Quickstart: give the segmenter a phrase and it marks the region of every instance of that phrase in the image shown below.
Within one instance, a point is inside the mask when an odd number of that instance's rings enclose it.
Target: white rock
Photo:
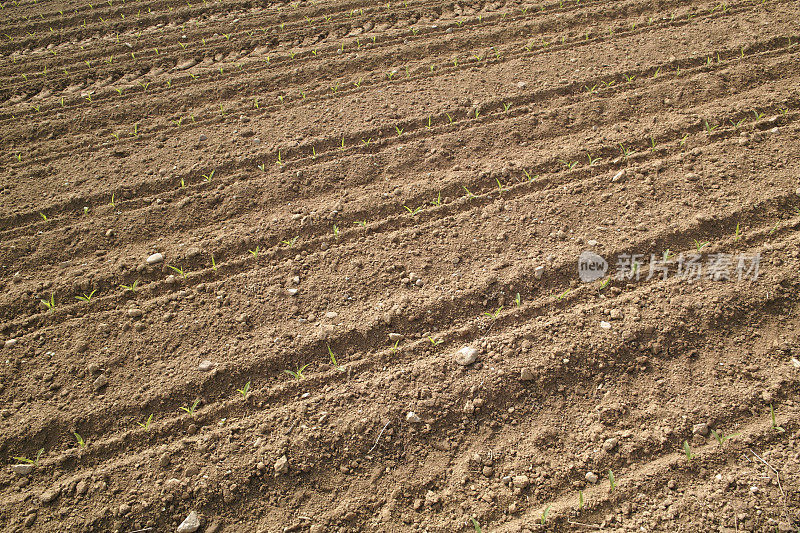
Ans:
[[[13,348],[17,343],[18,342],[17,339],[9,339],[5,341],[4,346],[6,348]]]
[[[296,288],[289,288],[288,290],[287,288],[287,293],[291,296],[295,296],[298,294],[299,290]]]
[[[15,464],[10,467],[13,472],[19,475],[28,475],[33,471],[34,465],[30,464]]]
[[[276,475],[284,474],[288,473],[289,469],[288,458],[283,454],[274,464],[274,470]]]
[[[520,376],[520,380],[523,381],[531,381],[536,379],[535,373],[533,371],[530,367],[526,367],[521,370]]]
[[[334,319],[338,317],[338,313],[333,311],[329,311],[325,313],[325,317],[329,319]]]
[[[410,423],[419,424],[417,423],[422,423],[422,419],[415,413],[413,411],[409,411],[406,416],[406,421]]]
[[[456,352],[455,357],[455,362],[462,366],[467,366],[477,361],[478,360],[479,352],[476,348],[469,346],[465,346]]]
[[[514,487],[515,488],[523,489],[528,487],[530,483],[528,477],[524,475],[513,476],[512,482]]]
[[[534,270],[533,274],[535,279],[539,280],[542,279],[544,271],[544,266],[537,266]]]
[[[626,169],[622,169],[616,173],[612,178],[611,182],[618,182],[622,180],[625,176],[626,174]]]
[[[599,479],[597,474],[591,471],[590,471],[586,473],[585,477],[586,481],[590,483],[595,484],[597,483]]]
[[[605,321],[601,321],[600,323],[600,327],[607,330],[611,329],[611,325],[609,322]]]
[[[160,253],[154,253],[147,258],[146,261],[147,264],[152,265],[157,264],[163,261],[163,255]]]
[[[200,527],[200,521],[199,517],[195,511],[192,511],[181,524],[177,527],[177,533],[195,533]]]
[[[210,361],[206,360],[203,360],[198,366],[198,370],[202,372],[206,372],[209,371],[214,367],[214,363]]]

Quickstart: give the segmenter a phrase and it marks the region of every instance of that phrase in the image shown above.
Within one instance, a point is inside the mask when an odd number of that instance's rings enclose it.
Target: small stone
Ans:
[[[14,338],[10,339],[9,339],[4,342],[4,347],[9,349],[15,347],[17,344],[18,340]]]
[[[199,139],[200,142],[203,142],[207,140],[208,138],[205,134],[201,134],[198,139]]]
[[[700,178],[699,177],[697,174],[693,173],[688,173],[685,175],[685,179],[688,181],[696,181]]]
[[[415,413],[413,411],[409,411],[406,416],[406,421],[410,423],[417,424],[422,423],[422,419]]]
[[[392,342],[396,342],[401,341],[404,339],[404,335],[397,333],[389,333],[389,340]]]
[[[611,437],[613,438],[606,439],[603,444],[602,447],[604,451],[609,452],[616,448],[620,440],[616,437]]]
[[[289,469],[288,458],[283,454],[274,464],[274,471],[276,475],[288,474]]]
[[[102,374],[96,378],[93,383],[93,387],[96,392],[98,392],[102,389],[107,386],[108,382],[108,380],[104,373]]]
[[[524,367],[526,368],[523,368],[520,374],[520,380],[523,381],[530,381],[535,380],[535,375],[532,369],[528,367]]]
[[[479,352],[475,347],[465,346],[456,352],[455,357],[455,362],[459,365],[463,366],[467,366],[477,361],[478,360]]]
[[[96,363],[90,363],[87,367],[87,372],[91,375],[95,375],[100,373],[100,366]]]
[[[626,169],[622,169],[616,173],[612,178],[611,182],[618,182],[622,180],[626,175]]]
[[[128,317],[133,318],[141,318],[143,315],[143,311],[140,309],[136,308],[132,308],[127,310],[127,313]]]
[[[486,477],[490,477],[492,476],[494,472],[493,467],[489,466],[484,466],[482,470],[483,475]]]
[[[34,465],[30,464],[14,464],[16,465],[11,465],[10,469],[15,473],[19,475],[28,475],[33,471]]]
[[[586,481],[592,484],[596,484],[599,480],[598,476],[595,472],[590,471],[585,474],[585,477]]]
[[[601,321],[600,323],[600,327],[607,330],[611,329],[611,323],[606,321]]]
[[[329,311],[325,313],[325,317],[328,319],[334,319],[338,317],[338,313],[334,311]]]
[[[524,475],[513,476],[512,483],[514,488],[523,489],[527,488],[530,484],[529,478]]]
[[[162,254],[160,253],[155,253],[147,257],[146,262],[149,265],[154,265],[162,262],[164,258]]]
[[[203,360],[198,366],[198,370],[202,372],[207,372],[214,368],[214,363],[210,361],[206,360]]]
[[[291,296],[295,296],[298,294],[299,290],[296,288],[291,288],[287,289],[287,294]]]
[[[704,423],[701,423],[693,425],[692,432],[695,435],[709,436],[708,435],[710,431],[708,424]]]
[[[675,490],[677,487],[677,482],[674,480],[676,479],[670,479],[667,484],[667,487],[671,490]]]
[[[534,269],[533,274],[535,279],[537,280],[541,280],[543,276],[544,270],[544,266],[538,266]]]
[[[177,528],[177,533],[195,533],[200,527],[200,521],[199,517],[195,511],[192,511]]]

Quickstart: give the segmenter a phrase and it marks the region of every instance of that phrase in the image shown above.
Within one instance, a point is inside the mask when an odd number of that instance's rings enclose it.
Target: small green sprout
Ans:
[[[428,337],[433,346],[436,346],[443,343],[445,341],[442,339],[438,339],[431,336]]]
[[[182,410],[189,414],[189,415],[193,416],[196,410],[196,409],[200,402],[200,399],[196,399],[191,406],[188,407],[184,406],[180,407],[180,410]]]
[[[698,253],[702,251],[705,247],[709,245],[710,243],[711,242],[707,241],[702,242],[695,239],[694,242],[696,249]]]
[[[476,198],[475,197],[475,195],[469,191],[466,186],[462,186],[466,193],[467,200],[468,199]]]
[[[521,296],[519,292],[517,292],[514,299],[516,306],[521,306]]]
[[[583,491],[579,489],[578,494],[578,511],[582,511],[584,504],[584,498]]]
[[[509,103],[503,103],[503,107],[505,112],[508,112],[511,106],[511,104]]]
[[[359,221],[355,221],[355,224],[364,228],[366,228],[367,224],[367,221],[365,220],[361,220]]]
[[[772,428],[773,429],[781,433],[785,432],[784,428],[783,428],[777,424],[776,416],[773,404],[770,404],[770,412]]]
[[[338,363],[334,353],[333,352],[329,344],[327,342],[326,344],[329,355],[331,364],[335,369],[342,370],[342,368]]]
[[[683,444],[683,447],[687,460],[690,461],[696,457],[696,456],[692,451],[690,446],[687,440],[685,440]]]
[[[679,144],[681,147],[685,146],[687,140],[689,136],[689,134],[687,133],[680,139]]]
[[[571,289],[567,289],[562,293],[557,296],[557,300],[561,300],[568,295],[571,291]]]
[[[149,430],[153,417],[153,416],[152,412],[150,415],[144,423],[140,422],[137,422],[138,425],[146,430]]]
[[[607,287],[611,280],[611,278],[607,278],[601,282],[599,288],[600,291],[604,290]]]
[[[42,448],[37,451],[36,458],[32,460],[25,457],[14,456],[13,459],[19,462],[34,465],[35,467],[38,466],[41,455],[44,453],[44,448]]]
[[[403,135],[404,129],[400,128],[399,126],[395,126],[395,130],[398,136],[399,137]]]
[[[215,171],[216,170],[212,170],[209,174],[202,174],[202,176],[206,182],[211,182],[212,178],[214,177]]]
[[[48,216],[43,213],[40,212],[39,214],[41,218],[45,221],[48,221]]]
[[[75,435],[78,444],[80,448],[85,448],[86,446],[86,444],[83,438],[76,432],[74,432],[74,437]]]
[[[311,364],[309,363],[302,366],[298,366],[295,371],[289,370],[287,369],[283,371],[297,380],[300,380],[304,378],[303,371]]]
[[[719,125],[711,126],[707,120],[705,120],[704,123],[705,128],[708,133],[710,133],[717,129]]]
[[[761,119],[765,116],[765,114],[757,111],[756,110],[752,110],[753,113],[756,121],[760,120]]]
[[[608,476],[610,484],[610,489],[612,492],[616,489],[616,484],[615,477],[613,473],[609,468],[608,475]]]
[[[420,206],[414,209],[411,208],[405,205],[402,206],[413,216],[417,215],[423,208],[423,206]]]
[[[578,161],[569,162],[561,159],[559,159],[559,163],[560,161],[568,170],[572,170],[578,163]]]
[[[167,265],[168,267],[177,273],[182,277],[185,279],[186,279],[186,275],[183,269],[171,265]]]
[[[496,320],[499,316],[500,313],[503,308],[503,306],[499,306],[494,312],[486,312],[482,313],[486,316],[487,316],[493,320]]]
[[[541,517],[541,524],[544,525],[546,524],[547,518],[548,515],[552,504],[549,504],[543,511]]]
[[[431,201],[431,204],[435,206],[441,206],[442,204],[441,192],[439,192],[437,196],[434,200]]]
[[[398,348],[398,347],[400,340],[399,338],[390,349],[391,354],[395,354]]]
[[[725,435],[723,430],[716,431],[712,429],[711,431],[712,435],[717,441],[721,447],[727,440],[732,439],[739,435],[738,433],[730,435]]]
[[[79,296],[75,296],[75,298],[81,301],[86,302],[90,302],[97,289],[93,289],[88,295],[85,292],[84,294]]]
[[[42,299],[40,300],[42,304],[44,304],[46,308],[50,311],[54,309],[56,305],[54,299],[54,293],[51,293],[49,300]]]
[[[121,284],[120,287],[121,288],[125,291],[136,292],[139,281],[137,278],[131,285],[127,285]]]
[[[482,529],[478,522],[475,518],[470,518],[471,521],[473,526],[474,530],[475,533],[482,533]]]
[[[258,259],[260,249],[260,245],[257,245],[254,250],[248,250],[249,253],[256,259]]]
[[[603,158],[599,157],[594,158],[589,154],[587,153],[589,164],[591,166],[595,163],[602,159]]]
[[[734,238],[734,242],[738,242],[740,240],[742,233],[740,228],[740,224],[738,221],[735,230]]]
[[[242,396],[244,400],[246,400],[248,396],[251,382],[249,380],[244,386],[243,388],[239,389],[237,387],[237,392],[239,392]]]
[[[286,245],[290,248],[294,247],[294,246],[297,241],[299,237],[300,236],[296,236],[292,238],[287,240],[282,240],[281,243]]]
[[[332,231],[335,239],[338,240],[340,235],[340,231],[338,225],[334,224],[333,227]]]

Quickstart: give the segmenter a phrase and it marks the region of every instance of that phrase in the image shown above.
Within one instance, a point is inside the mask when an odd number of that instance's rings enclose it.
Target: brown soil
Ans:
[[[800,531],[800,55],[800,3],[790,0],[489,2],[465,3],[332,0],[314,2],[142,0],[8,0],[0,8],[0,463],[0,527],[6,531],[173,532],[194,510],[203,532],[354,531]],[[617,279],[619,254],[679,258],[699,250],[705,261],[715,254],[761,256],[758,278],[689,281],[676,275]],[[585,284],[578,277],[578,255],[591,249],[610,262],[607,277]],[[466,345],[477,350],[477,361],[461,366],[456,353]]]

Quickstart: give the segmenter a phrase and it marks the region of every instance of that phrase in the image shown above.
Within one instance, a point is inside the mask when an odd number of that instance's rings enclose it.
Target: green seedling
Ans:
[[[404,129],[400,128],[399,126],[395,126],[395,130],[398,136],[399,137],[403,135]]]
[[[186,275],[183,269],[171,265],[167,265],[168,267],[177,273],[183,278],[186,279]]]
[[[636,75],[631,75],[623,74],[623,78],[624,77],[626,82],[630,83],[632,82],[636,79]]]
[[[585,85],[585,88],[588,94],[592,94],[596,93],[598,85],[596,84],[591,87],[590,87],[587,85]]]
[[[44,453],[44,448],[42,448],[37,452],[35,460],[29,459],[24,457],[15,456],[11,458],[22,463],[30,464],[34,466],[38,466],[41,455]]]
[[[578,161],[575,161],[571,162],[560,159],[559,158],[559,162],[563,164],[568,170],[572,170],[578,163]]]
[[[153,417],[153,416],[152,412],[150,415],[144,423],[140,422],[137,422],[138,425],[146,430],[149,430]]]
[[[781,433],[785,432],[784,428],[783,428],[777,424],[776,416],[773,404],[770,404],[770,412],[772,428],[773,429]]]
[[[297,380],[300,380],[304,378],[303,371],[311,364],[309,363],[302,366],[298,366],[295,371],[290,370],[289,369],[283,371]]]
[[[521,296],[519,292],[517,292],[514,298],[515,305],[518,307],[521,306]]]
[[[244,401],[245,400],[246,400],[248,396],[251,382],[249,380],[244,386],[243,388],[239,389],[237,387],[237,392],[239,392],[242,396]]]
[[[482,531],[481,527],[478,522],[475,518],[470,518],[471,521],[473,526],[474,530],[475,533],[482,533]]]
[[[733,122],[733,120],[729,120],[729,121],[734,128],[737,129],[738,129],[745,120],[746,119],[742,119],[737,122]]]
[[[690,461],[696,457],[696,456],[692,451],[690,446],[687,440],[685,440],[683,444],[683,447],[687,460]]]
[[[443,343],[445,341],[442,339],[436,339],[431,336],[428,337],[433,346],[436,346]]]
[[[200,401],[201,400],[197,399],[192,403],[192,405],[188,407],[184,406],[180,407],[180,410],[182,410],[189,414],[189,415],[193,416]]]
[[[120,287],[125,291],[136,292],[139,281],[140,280],[135,280],[131,285],[127,285],[121,284]]]
[[[594,158],[589,154],[587,153],[589,164],[591,166],[595,163],[601,160],[602,158],[598,156],[599,157]]]
[[[696,249],[698,253],[702,251],[704,248],[710,244],[710,242],[708,241],[701,242],[695,239],[694,242]]]
[[[612,492],[616,489],[616,484],[615,477],[613,473],[609,468],[608,475],[608,476],[610,484],[610,489]]]
[[[650,140],[651,151],[655,151],[656,145],[657,144],[654,138],[651,135]]]
[[[248,250],[249,253],[254,256],[255,259],[258,259],[258,257],[260,249],[260,245],[257,245],[254,250]]]
[[[550,503],[543,511],[541,517],[541,523],[542,525],[546,525],[547,517],[549,513],[551,507]]]
[[[584,495],[582,490],[578,490],[578,511],[582,511],[584,504]]]
[[[568,295],[571,291],[571,289],[567,289],[562,293],[557,296],[557,300],[561,300]]]
[[[705,120],[704,123],[705,128],[708,134],[709,133],[710,133],[717,129],[719,125],[711,126],[707,120]]]
[[[448,123],[451,124],[454,122],[454,118],[448,113],[446,113],[446,115],[448,119]]]
[[[258,164],[257,167],[258,168],[263,172],[266,172],[266,167],[264,163],[260,163],[262,164]]]
[[[39,214],[43,221],[48,221],[48,216],[43,213],[40,212]]]
[[[480,114],[479,109],[476,108],[474,112],[475,119],[477,119],[478,118]]]
[[[630,148],[626,148],[622,143],[619,143],[621,153],[624,158],[628,158],[631,153],[631,149]]]
[[[687,133],[680,139],[679,144],[682,147],[684,147],[689,136],[689,134]]]
[[[212,178],[214,177],[215,171],[216,170],[212,170],[209,174],[202,174],[202,176],[206,182],[211,182]]]
[[[505,112],[508,112],[511,106],[511,104],[509,103],[503,103],[503,107]]]
[[[183,178],[181,178],[180,183],[180,188],[185,188],[185,179]]]
[[[292,248],[298,240],[299,236],[296,236],[290,239],[281,241],[282,244],[286,244],[289,248]]]
[[[500,181],[498,177],[496,177],[495,180],[498,186],[498,192],[501,193],[503,192],[504,188]]]
[[[531,182],[538,178],[539,176],[538,174],[532,176],[528,171],[523,169],[523,171],[529,182]]]
[[[475,195],[468,190],[466,186],[462,186],[466,193],[467,200],[468,199],[476,198],[475,197]]]
[[[676,255],[670,250],[672,249],[667,248],[663,253],[662,255],[663,261],[667,261]]]
[[[414,209],[411,208],[405,205],[403,207],[413,216],[414,216],[420,212],[423,208],[423,206],[420,206]]]
[[[431,201],[431,204],[435,206],[440,206],[442,205],[442,201],[441,192],[439,192],[437,196],[434,200]]]
[[[91,291],[88,295],[84,293],[84,294],[79,296],[75,296],[75,298],[81,301],[86,302],[90,302],[97,289]]]
[[[740,227],[740,223],[737,222],[737,224],[735,230],[734,238],[734,242],[738,242],[740,240],[742,233]]]
[[[756,121],[757,121],[763,118],[766,115],[763,113],[757,112],[756,110],[752,110],[753,113]]]
[[[49,300],[42,299],[40,300],[42,304],[44,304],[48,311],[52,311],[55,308],[54,293],[51,293]]]
[[[391,354],[395,354],[397,351],[400,340],[399,338],[390,349]]]
[[[86,446],[86,444],[83,438],[76,432],[74,432],[74,437],[75,435],[78,444],[80,448],[85,448]]]
[[[734,438],[739,435],[738,433],[730,435],[725,435],[723,430],[716,431],[712,429],[711,431],[712,435],[717,441],[721,447],[727,440]]]
[[[496,320],[499,316],[500,313],[503,308],[503,306],[498,307],[494,312],[486,312],[482,313],[486,316],[487,316],[493,320]]]
[[[329,354],[330,360],[332,366],[337,369],[342,370],[342,368],[338,363],[334,353],[333,352],[329,344],[327,343],[326,342],[327,349]]]

